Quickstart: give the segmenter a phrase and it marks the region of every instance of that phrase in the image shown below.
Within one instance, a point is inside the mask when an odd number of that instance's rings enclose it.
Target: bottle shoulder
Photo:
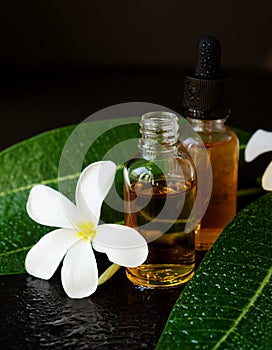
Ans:
[[[232,142],[233,144],[238,143],[238,138],[234,130],[226,123],[226,119],[206,120],[201,120],[197,119],[187,118],[192,127],[194,131],[198,133],[205,145],[216,144],[221,144],[225,143]]]
[[[132,182],[142,181],[151,182],[155,179],[166,179],[173,178],[179,179],[179,181],[192,181],[196,178],[195,171],[195,167],[193,162],[189,154],[186,150],[182,145],[178,144],[179,147],[175,150],[171,156],[165,157],[159,157],[152,159],[145,159],[141,153],[136,154],[129,160],[124,164],[124,177],[127,181]]]
[[[198,133],[202,140],[205,145],[209,147],[218,146],[223,145],[229,143],[233,144],[233,148],[239,145],[239,140],[237,135],[236,134],[229,126],[225,125],[224,129],[219,130],[205,131],[199,131]]]

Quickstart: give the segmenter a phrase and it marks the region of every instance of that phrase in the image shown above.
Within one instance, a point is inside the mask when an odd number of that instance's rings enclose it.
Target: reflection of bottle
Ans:
[[[185,77],[185,84],[183,106],[183,114],[191,124],[194,130],[199,133],[206,147],[211,163],[213,174],[213,187],[209,205],[196,234],[196,250],[208,250],[226,225],[236,214],[236,207],[239,141],[236,135],[225,123],[226,119],[230,113],[229,95],[230,95],[230,75],[220,71],[220,67],[221,49],[219,41],[213,37],[209,36],[201,39],[198,46],[196,70]]]
[[[140,122],[142,137],[139,141],[140,152],[127,162],[124,169],[124,198],[126,202],[125,215],[125,224],[138,230],[146,239],[149,243],[149,254],[145,263],[137,268],[127,268],[127,277],[135,284],[151,288],[176,286],[189,280],[193,275],[195,262],[194,231],[186,232],[185,227],[193,207],[196,195],[196,179],[195,168],[191,158],[178,139],[179,135],[179,126],[177,117],[173,113],[163,112],[153,112],[143,115]]]

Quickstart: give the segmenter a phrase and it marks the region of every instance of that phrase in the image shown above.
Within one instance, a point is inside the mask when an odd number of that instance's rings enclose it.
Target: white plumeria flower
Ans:
[[[76,205],[62,194],[49,187],[42,185],[36,185],[31,189],[27,204],[27,211],[30,217],[38,223],[52,227],[60,227],[43,236],[31,249],[26,256],[25,265],[27,272],[36,277],[44,279],[50,279],[63,259],[63,265],[61,271],[61,278],[63,287],[68,296],[72,298],[81,298],[89,296],[98,288],[98,271],[95,256],[92,248],[101,253],[106,253],[110,261],[125,267],[137,267],[146,260],[148,253],[147,241],[135,230],[126,226],[114,224],[106,224],[98,225],[102,203],[113,183],[116,169],[115,164],[110,161],[100,161],[92,164],[85,168],[79,178],[75,192]]]
[[[246,146],[245,153],[245,159],[248,163],[249,162],[253,160],[260,155],[266,152],[272,151],[272,132],[265,131],[261,129],[259,129],[252,135]],[[262,186],[264,190],[272,191],[272,160],[266,169],[262,177]]]

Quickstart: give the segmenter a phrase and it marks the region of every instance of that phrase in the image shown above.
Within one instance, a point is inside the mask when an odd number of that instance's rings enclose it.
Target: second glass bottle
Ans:
[[[145,263],[136,268],[127,268],[127,276],[134,284],[151,288],[173,287],[186,282],[193,276],[195,265],[195,255],[194,230],[186,232],[186,225],[191,213],[196,197],[196,171],[191,157],[179,140],[179,125],[177,115],[166,112],[152,112],[143,115],[140,122],[140,130],[142,137],[139,141],[140,152],[126,163],[124,169],[125,224],[138,230],[146,239],[149,243],[149,254]]]

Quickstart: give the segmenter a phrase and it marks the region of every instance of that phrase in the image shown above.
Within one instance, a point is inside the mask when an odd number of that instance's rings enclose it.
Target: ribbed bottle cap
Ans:
[[[231,86],[230,73],[220,71],[221,47],[219,42],[215,37],[209,36],[205,36],[199,41],[197,53],[196,68],[194,72],[190,72],[185,76],[184,85],[183,112],[185,117],[186,116],[199,119],[218,119],[228,117],[230,113],[230,99]]]

